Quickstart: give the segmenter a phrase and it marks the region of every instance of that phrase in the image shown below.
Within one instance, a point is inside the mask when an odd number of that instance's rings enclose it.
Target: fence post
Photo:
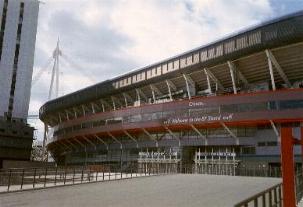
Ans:
[[[21,185],[20,189],[22,190],[24,181],[24,177],[25,169],[23,169],[22,172],[22,176]]]
[[[111,165],[109,163],[109,181],[111,178]]]
[[[82,166],[81,179],[81,184],[83,181],[83,174],[84,166]]]
[[[8,185],[7,191],[9,191],[10,187],[11,177],[12,172],[10,168],[9,172]]]
[[[258,207],[258,198],[255,198],[254,201],[254,207]]]
[[[46,183],[47,175],[47,168],[46,166],[45,172],[44,183],[44,187],[46,187]]]
[[[98,181],[98,176],[99,168],[96,172],[96,181]]]
[[[72,181],[73,179],[73,183],[74,185],[75,175],[75,166],[73,169],[73,178]]]
[[[123,175],[122,174],[122,163],[120,166],[120,177],[122,180]]]
[[[57,173],[58,167],[56,167],[55,174],[54,186],[55,184],[56,186],[57,177]]]
[[[148,167],[148,174],[150,177],[151,169],[151,163]]]
[[[263,194],[262,197],[262,207],[264,206],[265,207],[266,205],[266,194]]]
[[[66,168],[65,166],[64,173],[64,186],[66,183]]]
[[[102,178],[103,176],[103,182],[104,180],[104,166],[102,172],[103,173]]]
[[[88,180],[90,183],[91,175],[91,168],[89,166],[88,176]]]
[[[272,203],[272,190],[271,190],[267,193],[269,193],[269,206],[273,206]]]
[[[115,165],[114,169],[115,173],[114,171],[115,179],[116,181],[117,177],[117,169]]]
[[[33,188],[35,188],[35,184],[36,174],[36,170],[38,169],[34,168],[34,173],[33,184]]]
[[[276,207],[278,203],[277,196],[277,189],[276,188],[272,189],[274,190],[274,204]]]

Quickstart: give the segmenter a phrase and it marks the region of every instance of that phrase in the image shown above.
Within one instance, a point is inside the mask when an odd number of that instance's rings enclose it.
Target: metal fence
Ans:
[[[223,175],[236,176],[242,176],[261,177],[281,177],[281,171],[280,167],[274,166],[267,167],[255,166],[238,166],[231,164],[201,164],[183,163],[180,168],[181,168],[181,173],[189,174],[193,173],[200,174]]]
[[[282,205],[282,183],[279,184],[274,186],[251,197],[242,201],[234,206],[235,207],[246,207],[250,206],[257,207],[281,207]]]
[[[240,176],[281,177],[281,171],[279,167],[264,168],[242,167],[232,168],[232,169],[221,167],[213,167],[203,168],[191,163],[148,163],[126,162],[128,163],[91,165],[83,166],[75,166],[59,167],[12,169],[0,170],[0,192],[4,192],[43,188],[64,185],[69,185],[94,182],[98,182],[114,180],[128,179],[132,178],[158,175],[179,173],[188,174],[212,174],[217,175]],[[278,184],[243,201],[234,206],[236,207],[247,206],[260,206],[264,207],[271,206],[282,206],[282,192],[283,188],[282,184]],[[303,196],[303,181],[302,168],[297,166],[296,171],[296,195],[297,203],[299,203]]]
[[[281,168],[278,166],[268,166],[264,167],[260,166],[255,167],[249,166],[236,166],[238,167],[228,166],[208,165],[206,166],[202,164],[200,165],[190,163],[185,165],[184,162],[180,168],[180,173],[193,174],[193,173],[200,174],[222,175],[235,176],[241,176],[264,177],[277,177],[277,178],[282,176]],[[261,207],[265,207],[282,206],[282,192],[283,188],[282,183],[271,188],[257,194],[251,197],[236,205],[236,207],[247,206]],[[295,174],[296,200],[298,204],[303,197],[303,181],[302,166],[297,165],[295,170]]]
[[[127,163],[125,164],[108,164],[85,166],[52,167],[44,168],[10,169],[0,171],[0,192],[5,192],[50,187],[64,185],[68,185],[84,183],[107,181],[121,179],[125,179],[148,176],[176,173],[178,171],[170,169],[176,169],[174,165],[167,168],[159,168],[158,166],[148,165],[144,165],[140,166],[136,163]]]
[[[299,203],[303,197],[303,176],[302,171],[303,169],[301,168],[296,168],[295,179],[296,195],[296,199],[297,203]]]

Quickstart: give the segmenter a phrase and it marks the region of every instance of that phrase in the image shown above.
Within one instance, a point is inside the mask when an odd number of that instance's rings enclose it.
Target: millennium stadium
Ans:
[[[271,20],[203,46],[145,67],[83,89],[47,102],[40,109],[39,116],[47,127],[47,148],[58,165],[73,165],[134,162],[139,163],[170,163],[200,165],[206,167],[232,169],[245,165],[260,167],[280,166],[281,142],[280,128],[284,125],[292,128],[294,134],[299,136],[303,121],[303,11]],[[295,162],[300,163],[301,150],[300,146],[294,146]]]

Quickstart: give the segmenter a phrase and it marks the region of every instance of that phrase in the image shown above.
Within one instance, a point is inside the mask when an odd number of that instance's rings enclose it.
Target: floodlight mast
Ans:
[[[53,56],[54,62],[52,70],[51,81],[49,91],[48,99],[49,101],[52,97],[52,93],[54,90],[54,80],[55,82],[55,94],[54,98],[57,98],[59,95],[60,78],[59,77],[60,73],[59,64],[59,57],[62,56],[62,53],[60,49],[59,44],[60,42],[58,37],[57,45],[53,53]]]
[[[60,58],[58,57],[62,56],[62,53],[59,46],[60,42],[59,38],[58,37],[57,44],[57,45],[53,53],[53,59],[54,61],[52,69],[51,80],[48,97],[48,100],[51,100],[53,91],[54,91],[54,97],[52,98],[57,98],[59,95],[60,77],[59,78],[60,72],[60,66],[59,62]],[[46,149],[46,145],[48,134],[49,129],[47,125],[45,123],[44,125],[44,133],[43,144],[42,149],[43,161],[47,161],[48,159],[48,154]],[[55,89],[54,87],[54,80],[55,81]]]

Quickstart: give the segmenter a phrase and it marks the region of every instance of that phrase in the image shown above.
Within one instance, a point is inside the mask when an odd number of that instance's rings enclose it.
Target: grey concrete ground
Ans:
[[[210,175],[188,175],[172,175],[149,177],[99,183],[95,183],[46,189],[5,194],[0,194],[0,207],[58,207],[76,207],[80,206],[91,207],[114,207],[118,206],[133,207],[163,207],[178,206],[195,207],[199,206],[208,207],[228,207],[272,186],[281,182],[281,179],[271,178],[243,177],[222,176]]]

